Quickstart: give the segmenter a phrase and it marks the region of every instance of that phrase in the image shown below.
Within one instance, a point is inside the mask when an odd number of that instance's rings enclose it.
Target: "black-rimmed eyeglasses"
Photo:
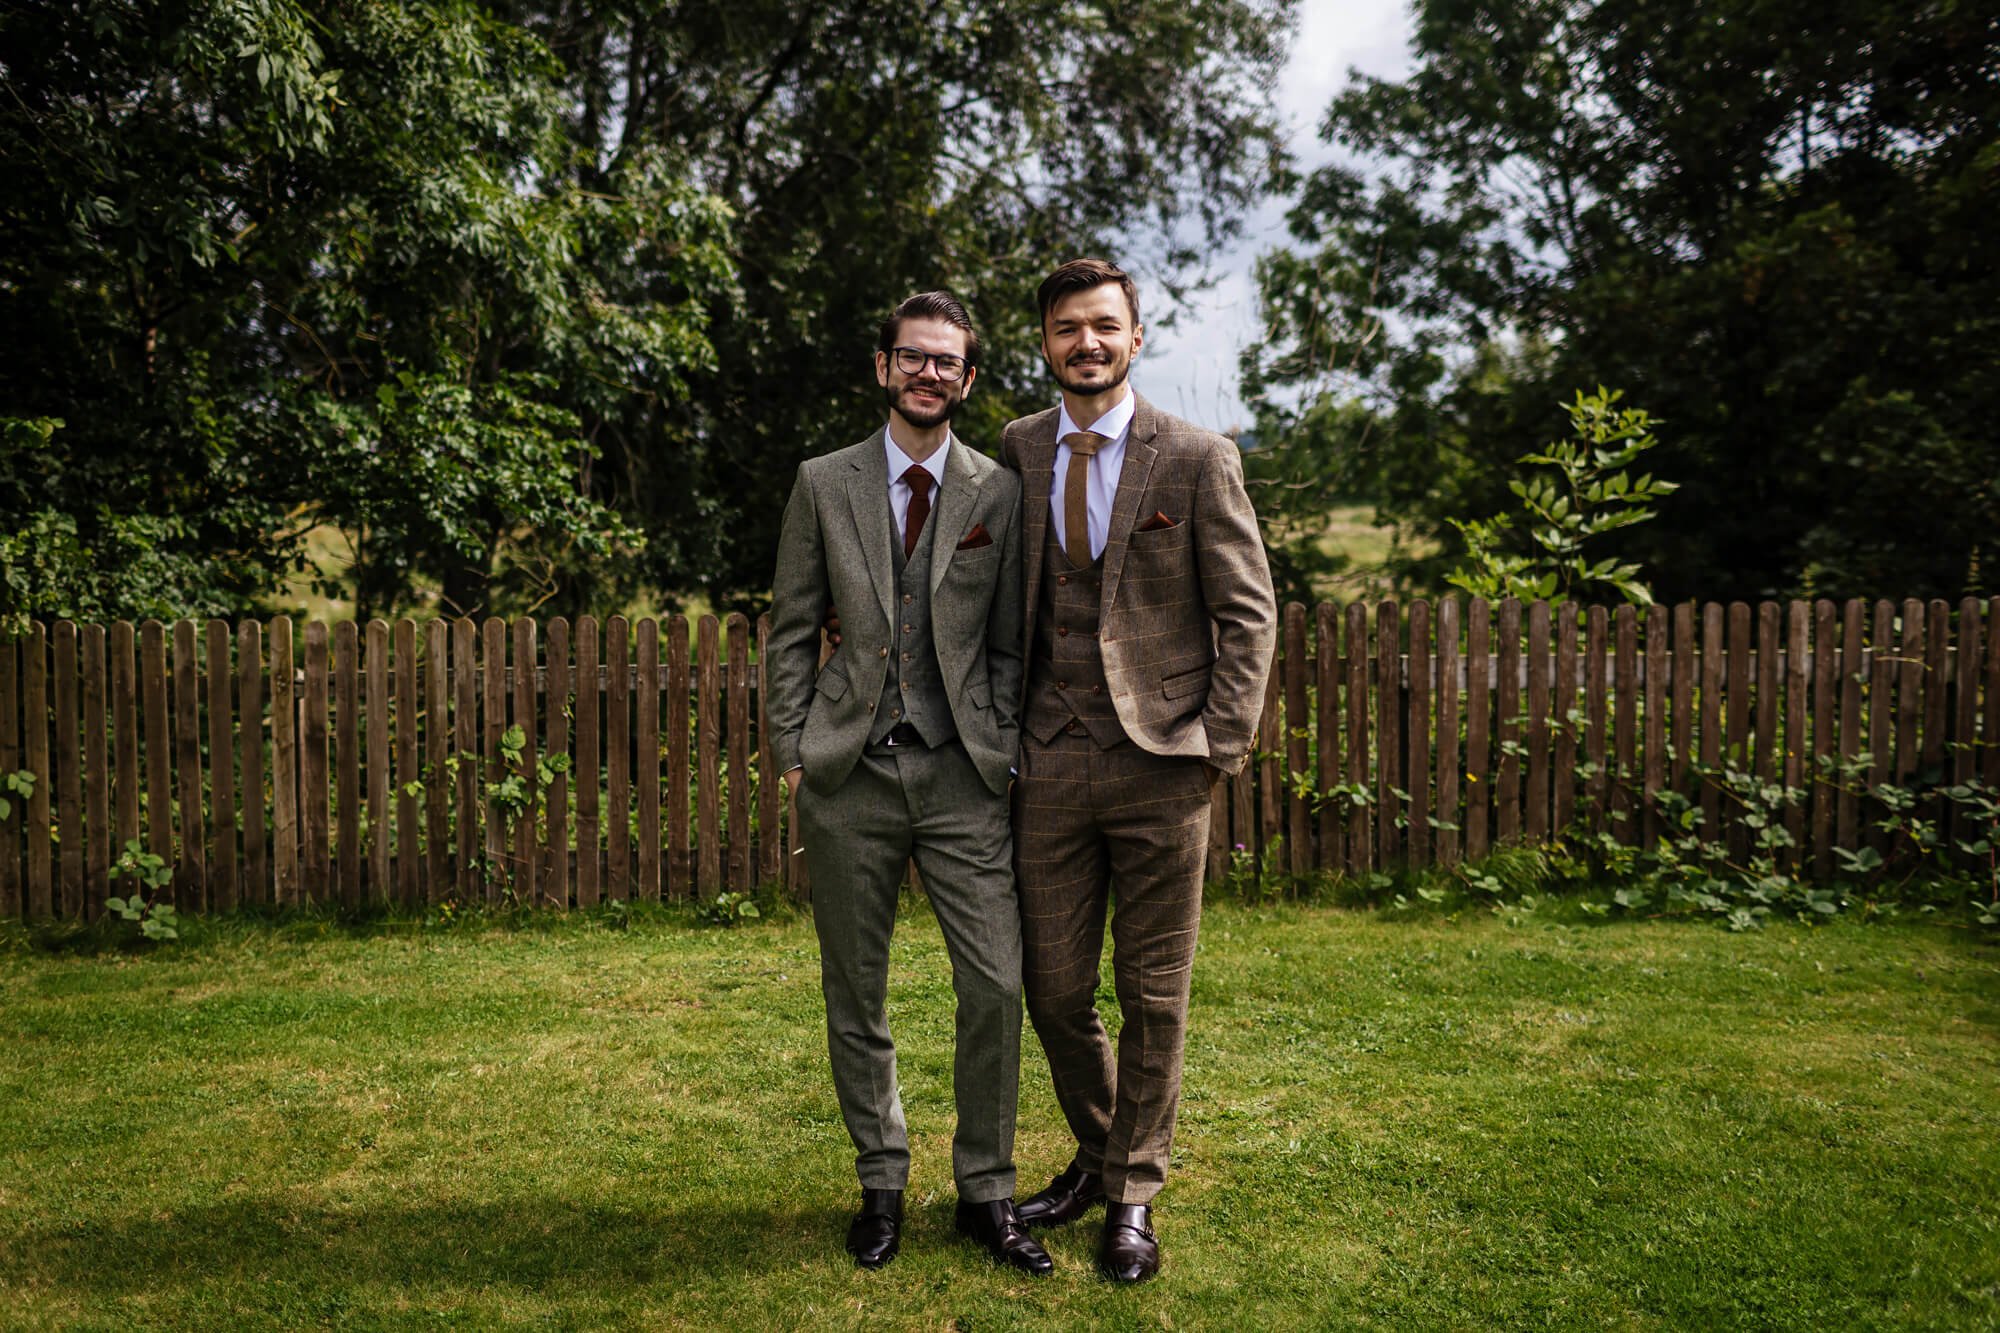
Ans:
[[[968,364],[965,358],[954,354],[928,353],[915,347],[902,346],[891,349],[895,365],[905,375],[914,376],[922,373],[927,363],[934,366],[937,377],[942,381],[954,382],[963,378]]]

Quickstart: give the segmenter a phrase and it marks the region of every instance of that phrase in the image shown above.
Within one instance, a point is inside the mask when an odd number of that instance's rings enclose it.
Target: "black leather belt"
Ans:
[[[896,725],[878,743],[888,747],[923,746],[924,742],[918,730],[908,721]]]

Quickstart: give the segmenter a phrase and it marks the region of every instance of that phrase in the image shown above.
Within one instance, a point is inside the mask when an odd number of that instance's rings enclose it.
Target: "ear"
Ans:
[[[1133,331],[1131,353],[1136,356],[1142,349],[1145,341],[1143,325],[1135,325]]]
[[[977,376],[977,368],[968,364],[961,381],[960,396],[961,400],[968,397]]]
[[[887,354],[878,350],[874,355],[875,368],[879,387],[887,388],[889,381],[889,359]]]

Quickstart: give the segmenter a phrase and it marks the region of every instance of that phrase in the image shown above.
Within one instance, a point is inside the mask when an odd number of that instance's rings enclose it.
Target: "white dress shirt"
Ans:
[[[948,456],[954,440],[949,431],[945,442],[921,463],[917,463],[898,445],[889,429],[885,427],[884,440],[889,481],[889,493],[895,534],[899,542],[905,530],[908,507],[912,498],[912,489],[903,479],[903,474],[913,465],[920,466],[930,473],[933,483],[930,495],[933,513],[941,490]]]
[[[1136,396],[1128,389],[1124,399],[1086,428],[1074,424],[1065,404],[1060,408],[1057,429],[1058,442],[1050,500],[1053,529],[1059,546],[1068,550],[1064,511],[1068,471],[1072,461],[1072,450],[1060,441],[1069,435],[1085,428],[1107,439],[1099,448],[1086,485],[1090,553],[1093,560],[1101,555],[1108,541],[1110,522],[1136,404]]]

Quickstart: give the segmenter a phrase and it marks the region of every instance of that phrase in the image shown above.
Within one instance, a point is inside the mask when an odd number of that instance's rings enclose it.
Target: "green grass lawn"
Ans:
[[[803,917],[725,932],[646,918],[619,932],[595,918],[514,926],[197,925],[190,941],[146,956],[105,949],[49,953],[16,933],[0,939],[0,1317],[7,1327],[595,1327],[1731,1328],[1994,1327],[2000,1314],[2000,946],[1959,930],[1909,925],[1778,926],[1743,937],[1695,924],[1389,916],[1321,908],[1212,906],[1204,922],[1175,1174],[1156,1212],[1167,1268],[1152,1285],[1115,1290],[1092,1273],[1093,1221],[1053,1236],[1057,1273],[1041,1282],[995,1269],[951,1233],[949,991],[936,926],[918,904],[899,927],[892,1004],[916,1162],[903,1257],[879,1273],[856,1272],[839,1248],[855,1185],[824,1054],[813,932]],[[1018,1161],[1031,1190],[1069,1156],[1038,1048],[1027,1041]]]

